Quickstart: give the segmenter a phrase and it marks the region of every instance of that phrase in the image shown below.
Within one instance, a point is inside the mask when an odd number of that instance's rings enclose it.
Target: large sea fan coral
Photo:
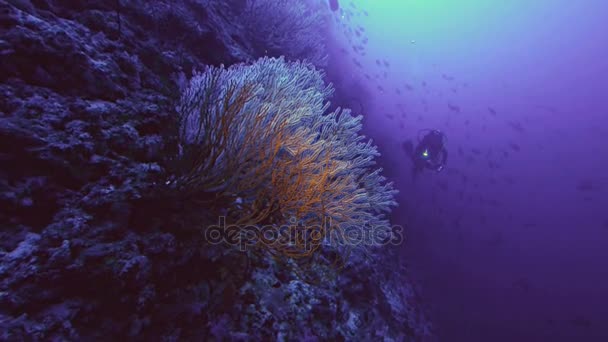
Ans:
[[[265,239],[258,235],[257,245],[267,247],[272,252],[294,257],[312,255],[333,232],[344,238],[344,233],[359,232],[339,241],[350,243],[353,235],[358,237],[357,244],[361,246],[372,243],[369,233],[388,230],[387,215],[395,204],[394,197],[396,190],[381,175],[381,169],[373,169],[374,157],[379,155],[376,148],[359,133],[361,129],[361,116],[353,117],[349,110],[343,109],[327,114],[328,99],[333,93],[332,85],[324,85],[322,73],[306,62],[287,62],[282,58],[263,58],[251,65],[238,64],[227,69],[211,67],[193,77],[184,92],[178,107],[182,150],[176,175],[169,182],[169,186],[182,194],[197,194],[207,199],[206,205],[217,208],[216,212],[237,227],[265,226]],[[295,238],[291,229],[284,229],[289,222],[298,224],[298,233]],[[268,236],[281,236],[287,230],[287,240],[276,239],[269,242]]]

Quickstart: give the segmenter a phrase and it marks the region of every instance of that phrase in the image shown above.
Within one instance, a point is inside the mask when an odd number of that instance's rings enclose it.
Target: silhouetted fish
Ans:
[[[536,105],[535,107],[542,110],[555,114],[559,111],[554,107],[549,106],[545,105]]]
[[[499,168],[499,165],[495,162],[491,160],[489,160],[488,163],[488,167],[491,169],[495,169]]]
[[[498,202],[498,201],[494,199],[491,199],[487,201],[488,204],[492,206],[497,207],[501,206],[500,202]]]
[[[472,148],[471,151],[473,153],[476,155],[480,155],[481,153],[481,151],[480,150],[476,148]]]
[[[395,92],[399,95],[401,95],[401,91],[397,88],[396,87]]]
[[[376,59],[375,61],[376,65],[381,66],[381,63],[379,59]]]
[[[579,191],[586,192],[591,191],[598,190],[598,184],[592,180],[588,179],[583,179],[578,182],[577,186],[577,190]]]
[[[524,291],[522,292],[527,292],[530,290],[531,286],[529,280],[526,278],[521,278],[513,282],[513,287],[517,289]]]
[[[525,132],[523,125],[519,122],[515,121],[509,121],[508,123],[510,127],[514,130],[518,132],[523,133]]]
[[[384,61],[382,61],[385,67],[389,67],[390,65],[388,61],[384,59],[382,60]]]
[[[447,166],[446,171],[448,175],[452,175],[452,176],[460,174],[460,170],[457,169],[452,167],[448,167]]]
[[[339,5],[338,0],[329,0],[330,9],[335,12],[339,10]]]
[[[497,113],[496,112],[493,108],[489,107],[488,106],[488,111],[494,116],[496,116]]]
[[[459,114],[460,110],[460,107],[456,105],[448,104],[448,108],[452,111],[454,112],[458,112]]]
[[[513,150],[517,152],[521,149],[519,145],[515,143],[509,143],[509,145],[511,148]]]
[[[448,191],[448,186],[447,182],[443,181],[439,181],[436,183],[439,188],[443,191],[445,192]]]
[[[449,81],[455,80],[453,79],[455,78],[446,74],[442,74],[442,78]]]
[[[492,236],[489,241],[489,245],[493,247],[495,247],[499,246],[503,244],[504,240],[502,233],[499,231],[497,231],[493,233]]]
[[[464,152],[462,148],[462,147],[459,146],[458,149],[458,153],[460,157],[464,157]]]
[[[576,315],[571,321],[572,325],[583,328],[590,328],[591,324],[591,320],[586,317],[580,315]]]

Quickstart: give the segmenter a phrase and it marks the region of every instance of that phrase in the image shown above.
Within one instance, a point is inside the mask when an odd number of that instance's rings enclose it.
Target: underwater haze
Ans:
[[[606,0],[0,0],[0,341],[291,341],[608,342],[608,6]]]
[[[383,0],[342,2],[342,14],[336,13],[336,21],[347,21],[346,26],[363,27],[369,40],[365,53],[348,62],[358,71],[351,77],[364,83],[372,98],[366,108],[367,133],[380,145],[385,167],[398,186],[400,207],[394,211],[394,219],[408,226],[408,243],[402,250],[422,284],[424,300],[431,306],[431,313],[440,341],[608,341],[608,142],[608,1],[524,0],[502,1]],[[440,129],[447,137],[448,165],[441,173],[427,172],[413,180],[412,164],[403,148],[404,141],[415,141],[423,129]],[[366,11],[368,15],[348,15],[352,7]],[[353,36],[347,30],[341,43],[352,44]]]

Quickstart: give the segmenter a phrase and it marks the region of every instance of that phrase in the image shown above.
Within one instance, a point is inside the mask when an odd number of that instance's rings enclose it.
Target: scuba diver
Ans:
[[[404,142],[403,146],[407,154],[409,155],[413,162],[413,177],[415,178],[423,169],[427,169],[439,172],[443,170],[447,161],[447,152],[445,145],[447,139],[441,131],[433,129],[420,130],[418,134],[418,144],[415,149],[411,140]],[[423,138],[420,138],[420,134],[426,132]]]

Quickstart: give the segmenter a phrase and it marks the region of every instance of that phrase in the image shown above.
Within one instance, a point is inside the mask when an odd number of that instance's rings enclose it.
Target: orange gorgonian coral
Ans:
[[[218,216],[224,216],[228,224],[252,231],[251,227],[265,227],[257,231],[256,244],[277,255],[292,257],[309,256],[324,245],[330,245],[336,241],[327,242],[333,232],[343,237],[350,232],[368,233],[380,231],[387,233],[389,208],[396,205],[392,183],[387,183],[379,168],[373,168],[375,157],[379,155],[376,148],[360,134],[361,116],[353,117],[348,110],[339,109],[327,114],[327,100],[333,93],[333,86],[324,84],[322,73],[306,62],[287,62],[282,58],[263,58],[250,65],[241,64],[226,68],[209,67],[192,78],[179,103],[181,153],[178,159],[180,171],[168,183],[171,188],[183,194],[198,194],[209,208],[214,208]],[[364,246],[371,241],[357,240],[357,244]],[[354,242],[349,237],[340,242]],[[296,229],[290,222],[297,222]]]

